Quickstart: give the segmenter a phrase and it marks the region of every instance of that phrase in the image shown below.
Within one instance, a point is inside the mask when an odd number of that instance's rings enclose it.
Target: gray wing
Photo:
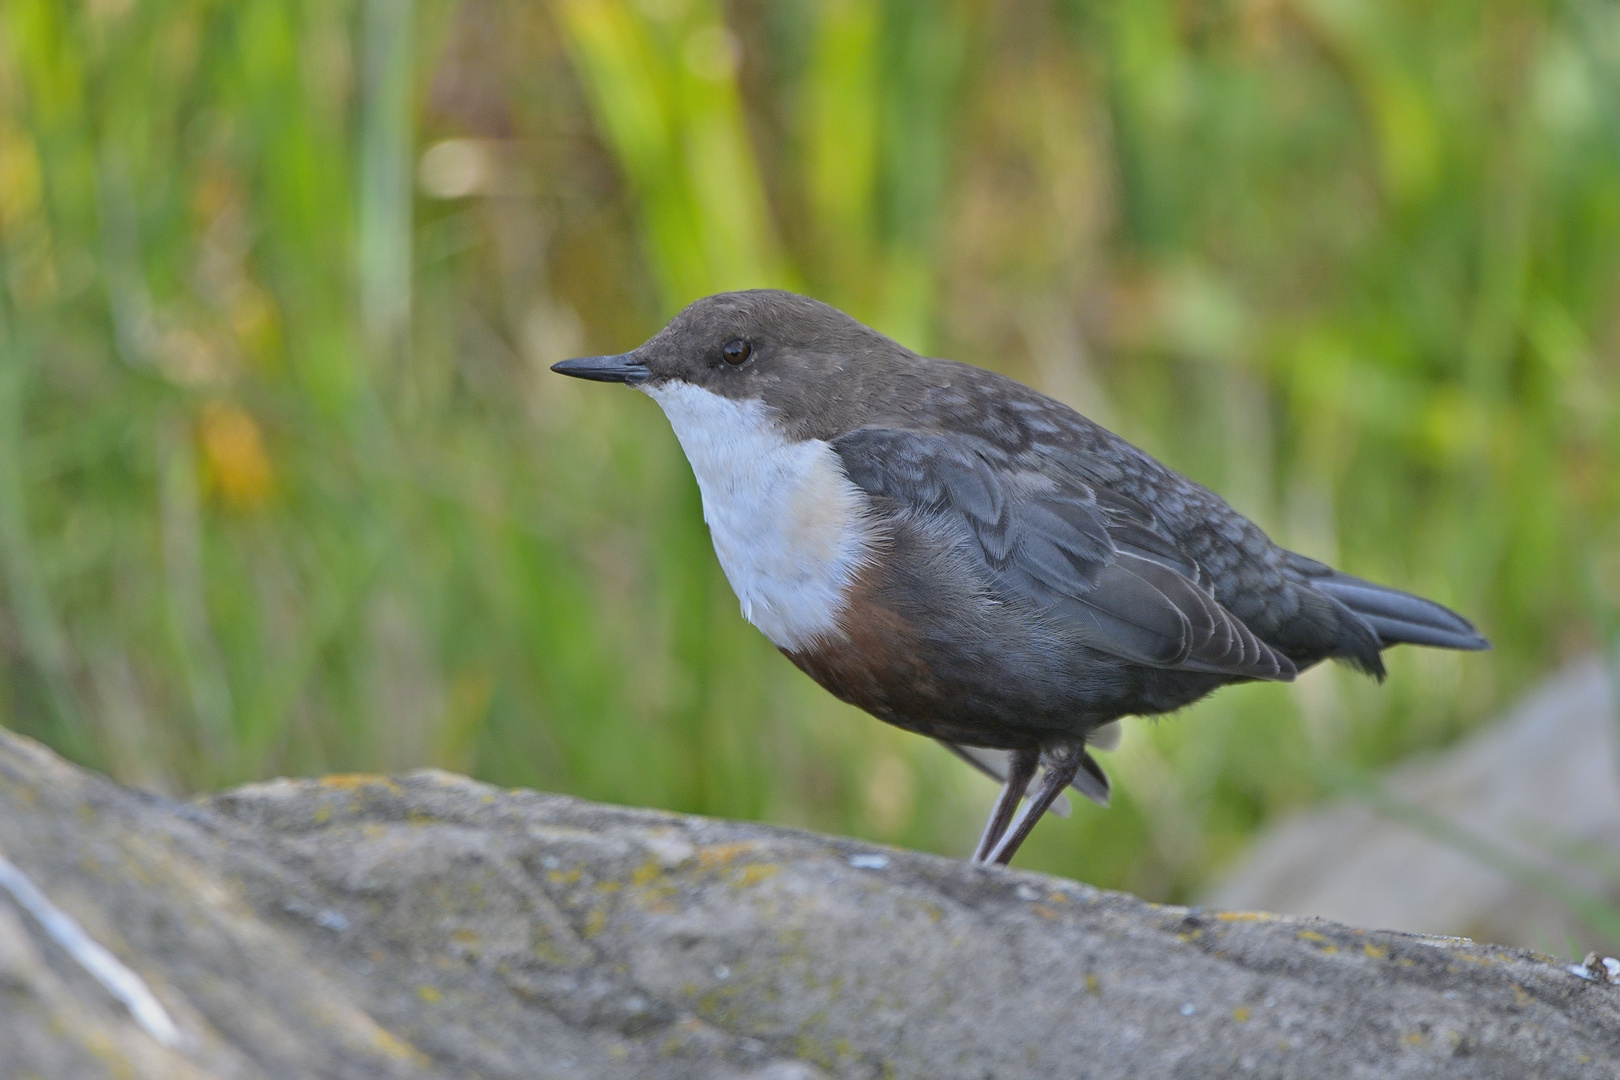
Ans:
[[[1215,599],[1208,574],[1157,522],[1145,506],[1074,476],[1022,468],[972,437],[870,427],[849,433],[831,442],[852,482],[875,498],[891,500],[915,512],[956,519],[972,533],[991,581],[1002,594],[1037,604],[1085,646],[1145,666],[1285,681],[1295,677],[1294,664],[1263,642]]]

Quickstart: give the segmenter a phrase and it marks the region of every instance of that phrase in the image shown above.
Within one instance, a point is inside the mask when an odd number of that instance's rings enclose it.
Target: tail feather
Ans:
[[[1491,644],[1465,618],[1434,602],[1406,593],[1336,572],[1310,581],[1310,585],[1341,603],[1370,627],[1378,637],[1381,647],[1404,643],[1471,651],[1489,649]]]

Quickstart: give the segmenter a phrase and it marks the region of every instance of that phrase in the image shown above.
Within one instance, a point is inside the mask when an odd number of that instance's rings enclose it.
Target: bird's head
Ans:
[[[669,411],[669,402],[713,397],[740,404],[758,401],[785,431],[798,438],[828,438],[861,425],[881,405],[904,394],[916,380],[909,371],[914,354],[834,308],[815,300],[779,290],[751,290],[710,296],[691,303],[649,340],[628,353],[564,360],[551,368],[561,374],[597,381],[624,383],[645,391]]]

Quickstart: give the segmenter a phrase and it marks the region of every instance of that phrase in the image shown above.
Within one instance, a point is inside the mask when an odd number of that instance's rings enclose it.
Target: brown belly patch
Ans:
[[[831,635],[808,648],[794,652],[782,651],[793,663],[834,696],[896,726],[925,735],[936,735],[934,717],[941,715],[945,689],[928,664],[922,642],[907,620],[878,598],[874,580],[879,571],[869,566],[852,581],[845,606],[838,619],[839,635]]]

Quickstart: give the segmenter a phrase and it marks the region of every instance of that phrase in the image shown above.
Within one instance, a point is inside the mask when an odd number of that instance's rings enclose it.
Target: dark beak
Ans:
[[[578,378],[595,381],[624,383],[632,385],[644,382],[651,376],[648,368],[633,353],[599,356],[570,359],[552,365],[551,371]]]

